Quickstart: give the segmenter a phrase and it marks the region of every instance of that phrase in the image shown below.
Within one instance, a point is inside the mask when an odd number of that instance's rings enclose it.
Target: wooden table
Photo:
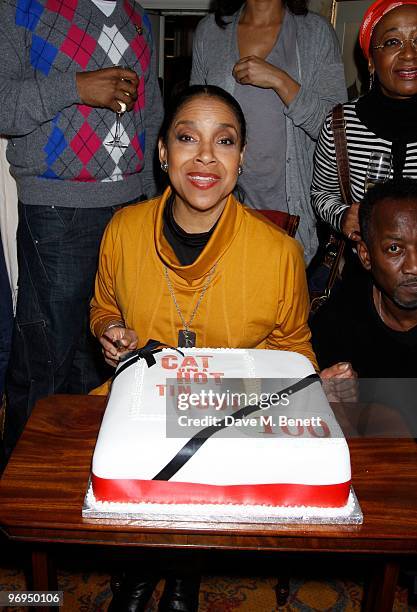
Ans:
[[[170,522],[136,522],[123,523],[81,518],[81,510],[89,475],[92,453],[105,405],[105,397],[61,396],[48,397],[37,404],[0,482],[0,526],[11,540],[33,543],[32,561],[35,589],[48,590],[54,587],[54,578],[49,571],[48,544],[110,545],[120,547],[148,547],[311,552],[328,552],[366,555],[375,574],[363,608],[380,612],[392,609],[400,560],[404,555],[417,555],[417,446],[413,440],[353,439],[350,443],[354,487],[364,515],[364,523],[360,526],[267,525]]]

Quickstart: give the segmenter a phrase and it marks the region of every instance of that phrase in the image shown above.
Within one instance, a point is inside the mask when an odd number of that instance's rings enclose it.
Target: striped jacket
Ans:
[[[315,154],[313,178],[311,192],[313,209],[320,218],[332,225],[334,229],[340,231],[340,224],[343,213],[347,207],[342,200],[339,186],[333,134],[331,126],[331,112],[327,117],[320,134]],[[367,129],[356,115],[356,100],[343,104],[346,126],[346,133],[350,172],[351,194],[354,202],[360,202],[364,195],[365,178],[370,155],[374,151],[391,152],[392,142],[378,137]],[[403,174],[404,178],[417,179],[417,142],[407,144],[406,159]]]

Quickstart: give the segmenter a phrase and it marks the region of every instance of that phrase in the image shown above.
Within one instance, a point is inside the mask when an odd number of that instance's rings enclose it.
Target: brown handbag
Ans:
[[[353,203],[350,188],[350,175],[349,162],[346,137],[346,123],[344,117],[343,105],[339,104],[332,109],[332,120],[331,125],[333,133],[339,184],[342,198],[345,204],[349,206]],[[328,239],[325,249],[325,253],[324,264],[330,268],[329,274],[324,292],[320,295],[313,298],[311,302],[311,312],[313,313],[319,309],[327,300],[339,275],[339,270],[345,247],[346,240],[343,235],[332,230]]]

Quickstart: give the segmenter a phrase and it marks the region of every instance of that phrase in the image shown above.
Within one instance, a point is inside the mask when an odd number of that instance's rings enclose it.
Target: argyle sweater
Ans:
[[[19,199],[25,204],[91,207],[111,206],[132,200],[142,195],[153,196],[155,191],[152,169],[156,140],[163,113],[157,78],[150,21],[142,8],[133,0],[119,0],[111,16],[107,18],[91,0],[0,0],[0,133],[10,136],[7,154],[18,188]],[[110,110],[82,105],[76,86],[76,73],[109,67],[119,65],[132,68],[139,75],[138,99],[132,111],[122,114],[122,141],[128,148],[119,148],[109,144],[114,138],[116,114]]]

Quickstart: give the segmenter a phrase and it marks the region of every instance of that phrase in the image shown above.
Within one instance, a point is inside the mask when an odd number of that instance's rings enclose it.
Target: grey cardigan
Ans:
[[[296,97],[284,112],[286,116],[287,147],[286,154],[286,190],[289,213],[300,215],[300,224],[297,237],[304,247],[305,262],[309,263],[316,251],[318,245],[315,216],[310,201],[310,190],[315,142],[328,112],[335,104],[346,101],[346,89],[343,66],[338,43],[334,30],[325,19],[314,13],[309,13],[305,16],[296,16],[296,46],[299,80],[301,87]],[[208,15],[198,24],[193,43],[193,58],[191,84],[213,84],[223,88],[233,95],[235,83],[232,73],[235,43],[237,34],[237,26],[241,10],[231,17],[226,29],[222,29],[215,24],[214,15]]]

